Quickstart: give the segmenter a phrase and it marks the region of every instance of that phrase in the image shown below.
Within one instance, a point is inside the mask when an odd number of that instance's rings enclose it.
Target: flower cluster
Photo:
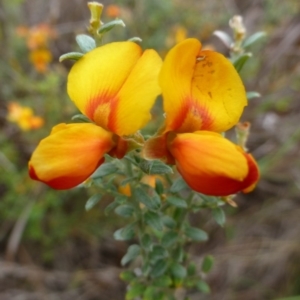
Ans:
[[[244,86],[238,74],[230,62],[221,54],[208,50],[201,50],[201,43],[195,39],[186,39],[175,46],[167,55],[163,63],[157,53],[151,49],[143,52],[139,46],[132,42],[120,42],[108,44],[97,48],[87,53],[76,62],[69,73],[67,87],[69,96],[81,112],[90,119],[91,123],[61,124],[54,127],[50,135],[42,140],[33,154],[29,163],[29,173],[32,178],[43,182],[56,189],[68,189],[76,186],[84,181],[104,162],[104,153],[121,159],[130,149],[129,140],[133,139],[138,130],[145,126],[151,117],[150,111],[158,95],[162,93],[165,116],[165,123],[156,135],[145,142],[141,154],[148,159],[160,159],[169,164],[176,164],[177,169],[189,186],[196,191],[209,195],[226,196],[240,191],[249,192],[254,188],[259,176],[258,167],[253,157],[240,147],[223,137],[221,133],[236,125],[247,103]]]
[[[30,50],[29,59],[35,68],[39,73],[44,73],[47,71],[48,65],[52,60],[52,55],[50,51],[48,45],[50,40],[56,37],[56,33],[53,28],[46,24],[39,24],[30,28],[22,26],[17,28],[17,34],[22,37],[25,37],[28,49]]]
[[[15,102],[10,102],[8,106],[8,111],[7,120],[13,123],[15,123],[24,131],[32,130],[33,129],[37,129],[43,126],[44,122],[43,118],[40,117],[35,115],[30,107],[22,106],[19,103]]]

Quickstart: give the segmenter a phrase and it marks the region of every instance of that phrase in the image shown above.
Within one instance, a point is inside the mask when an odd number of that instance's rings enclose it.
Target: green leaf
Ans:
[[[157,288],[152,286],[148,286],[145,291],[143,295],[143,298],[141,299],[146,300],[151,300],[156,299]]]
[[[218,30],[213,32],[213,35],[217,36],[224,44],[226,47],[230,48],[233,42],[232,38],[225,32]]]
[[[208,236],[206,232],[200,229],[192,227],[189,227],[185,229],[185,235],[194,241],[206,241],[208,240]]]
[[[202,266],[201,268],[204,273],[208,273],[211,269],[212,268],[214,263],[214,259],[211,255],[207,255],[206,257],[205,255],[203,262],[202,261]]]
[[[95,179],[106,176],[112,174],[116,173],[118,170],[118,169],[114,163],[104,163],[95,171],[91,177],[91,178]]]
[[[183,208],[187,208],[187,204],[186,201],[180,198],[173,196],[169,196],[166,200],[168,203],[176,207]]]
[[[244,53],[233,60],[233,64],[235,68],[238,71],[236,72],[240,72],[247,60],[251,57],[252,57],[252,54],[250,53]]]
[[[83,34],[81,34],[76,36],[76,41],[81,50],[85,53],[86,53],[96,48],[96,44],[95,40],[91,37],[87,35]]]
[[[150,235],[146,233],[146,234],[143,235],[141,239],[141,245],[144,249],[149,250],[151,246],[152,242]]]
[[[76,114],[78,115],[74,115],[71,119],[77,121],[77,120],[81,122],[88,123],[92,122],[91,121],[89,118],[82,114]]]
[[[131,37],[133,38],[128,39],[128,41],[135,42],[142,42],[142,39],[138,37]]]
[[[124,204],[126,205],[122,205],[118,206],[115,210],[115,213],[121,216],[126,218],[130,217],[134,214],[135,210],[131,205],[128,205]]]
[[[161,231],[163,230],[163,227],[161,221],[160,215],[154,212],[149,211],[145,213],[144,218],[145,222],[151,227],[156,230]]]
[[[172,253],[172,258],[176,261],[178,262],[182,262],[184,257],[184,251],[182,247],[180,246],[176,248]]]
[[[154,279],[152,283],[153,283],[154,286],[161,287],[168,287],[172,285],[172,280],[169,276],[165,275],[163,275],[158,278]]]
[[[125,240],[129,240],[133,238],[134,236],[134,231],[135,223],[133,223],[128,225],[123,228],[119,229],[118,230],[114,232],[114,236],[115,240],[120,240],[124,241]]]
[[[162,181],[160,179],[156,179],[155,182],[155,189],[158,195],[162,195],[164,192],[164,187]]]
[[[172,274],[175,278],[179,278],[181,279],[186,277],[187,273],[186,268],[181,265],[182,264],[177,263],[173,263],[170,268]]]
[[[205,282],[201,280],[199,280],[196,284],[196,288],[203,293],[208,294],[210,293],[210,289],[209,285]]]
[[[65,60],[74,60],[76,61],[80,59],[84,54],[79,52],[72,52],[64,54],[59,57],[59,62],[61,62]]]
[[[157,277],[162,276],[164,274],[168,267],[168,263],[166,259],[159,259],[154,265],[150,273],[150,276],[154,278]]]
[[[148,208],[151,210],[155,210],[159,209],[161,205],[160,198],[157,194],[154,194],[153,197],[150,197],[143,188],[137,187],[133,192],[135,198],[142,203]]]
[[[254,98],[262,97],[261,96],[261,94],[257,92],[253,91],[249,91],[251,92],[247,92],[246,95],[247,99],[250,100]]]
[[[129,247],[126,254],[123,257],[121,261],[121,265],[124,266],[129,262],[133,260],[141,253],[141,249],[139,245],[134,244],[130,246]]]
[[[173,231],[169,231],[165,233],[162,238],[161,242],[162,246],[168,248],[175,244],[178,239],[179,236],[177,232]]]
[[[267,35],[266,32],[258,32],[256,33],[255,33],[246,39],[243,44],[243,48],[247,48],[254,44],[255,43],[259,40]]]
[[[127,292],[125,298],[127,300],[132,300],[139,296],[143,296],[142,295],[144,292],[146,287],[142,284],[140,283],[136,283],[132,285],[131,285],[129,290]]]
[[[127,271],[122,271],[120,274],[121,281],[122,280],[126,282],[131,282],[134,278],[135,280],[136,276],[134,272],[129,270],[125,270]]]
[[[171,194],[172,193],[176,193],[184,189],[189,188],[188,186],[182,177],[180,177],[176,179],[173,183],[170,189]]]
[[[169,166],[162,162],[158,160],[148,160],[142,159],[139,165],[139,166],[143,172],[144,172],[151,175],[152,174],[169,174],[173,173],[173,169]]]
[[[153,264],[157,261],[164,258],[168,257],[168,253],[166,249],[159,245],[154,245],[152,250],[149,255],[149,258],[152,264]]]
[[[187,272],[188,276],[192,276],[196,274],[196,264],[192,262],[188,265]]]
[[[217,207],[212,209],[212,214],[214,219],[219,225],[223,227],[226,221],[226,217],[224,212],[222,208],[221,207]]]
[[[101,199],[102,195],[100,194],[96,194],[92,196],[87,200],[87,201],[85,205],[85,210],[87,211],[93,208]]]
[[[104,211],[104,214],[107,215],[119,205],[120,204],[116,201],[111,202],[109,205],[107,205]]]
[[[109,31],[115,27],[115,26],[119,26],[126,27],[125,23],[120,19],[116,19],[118,20],[114,20],[105,24],[101,25],[100,29],[98,31],[99,34],[103,34]]]
[[[176,228],[176,224],[177,225],[174,219],[173,219],[169,216],[166,215],[162,217],[162,222],[164,225],[165,226],[170,229],[172,229]]]

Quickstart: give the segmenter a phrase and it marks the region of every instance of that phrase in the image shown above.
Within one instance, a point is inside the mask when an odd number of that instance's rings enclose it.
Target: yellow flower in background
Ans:
[[[60,124],[54,127],[50,135],[40,142],[29,162],[29,173],[32,179],[41,181],[56,189],[68,189],[76,186],[86,180],[103,162],[104,153],[108,153],[119,158],[123,157],[127,151],[126,142],[122,137],[133,134],[147,123],[151,116],[150,111],[160,90],[158,83],[158,75],[162,62],[158,54],[153,50],[147,50],[143,52],[140,46],[132,42],[115,42],[95,49],[86,54],[76,62],[69,73],[67,86],[69,96],[81,112],[95,123],[83,124]]]
[[[41,73],[45,73],[47,71],[49,63],[52,61],[52,55],[50,51],[46,49],[38,49],[30,52],[29,58],[32,63],[37,71]]]
[[[108,17],[115,18],[119,17],[121,13],[121,10],[119,6],[117,5],[115,5],[111,4],[106,7],[105,13]]]
[[[49,49],[49,42],[56,37],[56,33],[54,29],[47,24],[42,23],[35,26],[29,28],[24,26],[20,26],[15,30],[20,37],[24,37],[26,40],[28,49],[30,50],[29,57],[30,61],[38,72],[43,73],[47,71],[49,63],[52,61],[52,55]]]
[[[43,126],[44,122],[43,118],[39,117],[40,116],[35,116],[31,108],[22,106],[16,102],[10,102],[8,106],[8,111],[7,120],[11,122],[16,123],[22,130],[26,131],[34,129],[37,129]]]
[[[258,167],[254,159],[241,148],[222,137],[219,133],[227,130],[236,125],[247,103],[245,90],[242,82],[234,67],[228,59],[216,52],[208,50],[201,50],[201,43],[195,39],[187,39],[171,49],[165,59],[159,77],[159,82],[162,90],[163,100],[163,106],[165,113],[165,124],[158,135],[146,141],[143,151],[144,156],[149,159],[163,159],[167,162],[176,165],[179,172],[191,188],[201,193],[217,196],[226,196],[241,191],[248,192],[252,190],[259,177]]]
[[[183,41],[187,38],[187,33],[188,33],[186,29],[182,26],[177,26],[175,32],[175,43],[177,44]]]

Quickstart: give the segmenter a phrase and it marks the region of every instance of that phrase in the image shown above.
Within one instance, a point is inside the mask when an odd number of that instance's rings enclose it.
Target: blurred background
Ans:
[[[227,21],[235,15],[242,15],[249,35],[262,30],[268,34],[250,49],[253,54],[241,72],[247,91],[257,91],[262,96],[250,100],[241,121],[250,121],[252,125],[248,147],[259,163],[262,175],[256,190],[248,195],[239,195],[236,199],[238,208],[226,207],[227,222],[223,229],[213,221],[209,211],[191,216],[193,223],[207,231],[210,236],[208,243],[191,245],[190,251],[200,266],[203,255],[212,254],[215,258],[215,266],[206,279],[212,290],[210,295],[203,295],[195,291],[190,294],[192,300],[206,299],[219,300],[280,300],[300,300],[300,157],[299,153],[300,133],[300,0],[279,1],[275,0],[212,0],[208,1],[186,0],[122,0],[116,1],[103,0],[104,8],[102,20],[106,22],[120,17],[126,24],[126,28],[117,28],[107,35],[105,42],[128,39],[134,36],[142,37],[142,48],[155,48],[163,57],[172,46],[187,37],[195,37],[201,40],[203,45],[228,55],[229,51],[213,33],[217,29],[232,33]],[[0,246],[0,300],[51,300],[56,299],[89,300],[124,299],[125,284],[119,280],[120,260],[128,247],[128,243],[114,241],[111,234],[125,222],[112,212],[106,217],[104,209],[111,199],[104,199],[94,208],[88,212],[83,208],[92,191],[81,189],[66,191],[55,191],[28,178],[27,163],[33,150],[41,139],[49,134],[52,126],[60,122],[70,122],[77,109],[68,98],[66,91],[66,78],[72,62],[58,63],[59,56],[67,52],[79,50],[75,42],[76,33],[86,33],[89,17],[86,0],[65,1],[61,0],[0,0]]]

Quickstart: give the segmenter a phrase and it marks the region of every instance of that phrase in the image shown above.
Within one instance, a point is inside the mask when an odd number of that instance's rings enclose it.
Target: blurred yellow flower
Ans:
[[[107,16],[112,18],[116,18],[120,16],[120,11],[121,13],[120,7],[117,5],[108,5],[105,12]]]
[[[33,65],[37,71],[41,73],[45,73],[47,71],[48,65],[51,61],[52,60],[52,56],[51,52],[47,49],[38,49],[30,52],[29,57],[30,60]]]
[[[128,183],[124,185],[120,185],[118,188],[119,193],[120,193],[129,197],[131,196],[131,188],[129,183]]]
[[[24,107],[19,104],[16,102],[10,102],[8,106],[8,111],[7,120],[13,123],[16,123],[22,130],[26,131],[34,129],[37,129],[43,126],[44,122],[43,118],[34,115],[32,109],[28,107]]]

